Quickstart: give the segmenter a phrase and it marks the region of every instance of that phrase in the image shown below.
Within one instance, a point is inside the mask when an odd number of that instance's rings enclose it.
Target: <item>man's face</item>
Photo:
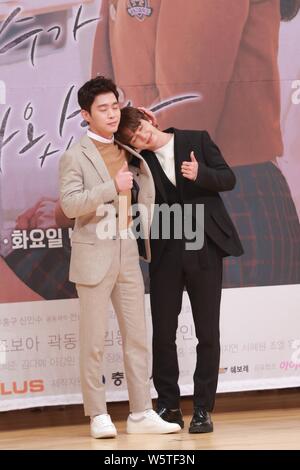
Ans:
[[[119,104],[115,96],[112,92],[108,92],[110,93],[101,94],[95,97],[94,101],[91,107],[90,114],[88,111],[82,110],[81,113],[84,119],[89,123],[89,127],[91,131],[102,136],[106,138],[111,138],[118,128],[120,120],[120,109]]]
[[[138,127],[135,132],[127,131],[130,138],[130,145],[139,150],[147,149],[151,150],[155,150],[160,147],[157,142],[158,136],[159,131],[148,121],[142,119]]]

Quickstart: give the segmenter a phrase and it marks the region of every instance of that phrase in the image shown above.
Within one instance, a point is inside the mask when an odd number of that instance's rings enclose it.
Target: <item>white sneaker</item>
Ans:
[[[90,430],[91,434],[92,437],[97,439],[100,438],[111,438],[116,437],[117,433],[116,429],[114,425],[111,420],[110,415],[106,414],[102,414],[91,418]]]
[[[177,423],[171,423],[164,421],[154,410],[150,409],[145,411],[144,415],[139,419],[133,419],[131,415],[128,416],[127,423],[127,433],[132,434],[164,434],[180,432],[181,428]]]

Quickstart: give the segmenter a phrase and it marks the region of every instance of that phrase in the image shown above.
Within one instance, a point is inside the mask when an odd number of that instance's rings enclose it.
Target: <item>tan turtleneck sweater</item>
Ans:
[[[111,177],[111,178],[115,179],[116,175],[123,165],[127,158],[126,151],[113,143],[108,144],[93,140],[93,142],[97,148],[104,162]],[[123,230],[127,228],[131,225],[132,219],[130,215],[131,201],[131,190],[119,192],[119,229]]]

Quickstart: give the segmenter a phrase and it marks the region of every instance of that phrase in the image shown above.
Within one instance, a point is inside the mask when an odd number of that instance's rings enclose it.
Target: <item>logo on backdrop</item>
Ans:
[[[128,14],[132,17],[134,17],[141,21],[142,21],[146,18],[151,16],[152,14],[153,9],[151,8],[149,4],[149,0],[128,0],[128,5],[127,10]]]
[[[280,365],[280,369],[289,370],[300,371],[300,339],[295,339],[292,343],[291,347],[294,351],[291,356],[290,360],[282,361],[281,361]]]
[[[9,384],[8,383],[0,382],[0,395],[4,396],[13,395],[24,395],[34,393],[40,393],[45,391],[44,381],[40,379],[25,381],[18,383],[16,380]]]

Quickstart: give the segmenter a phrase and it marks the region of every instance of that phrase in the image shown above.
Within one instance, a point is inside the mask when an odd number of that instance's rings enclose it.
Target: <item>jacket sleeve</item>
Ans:
[[[229,191],[233,189],[236,183],[236,179],[234,174],[230,167],[228,166],[216,144],[212,141],[207,131],[203,132],[203,142],[202,149],[204,156],[205,163],[198,161],[198,174],[195,183],[201,188],[216,192]]]
[[[91,74],[92,78],[97,76],[97,74],[112,78],[113,80],[114,76],[111,54],[110,48],[109,31],[109,0],[102,0],[100,12],[100,19],[97,24],[93,48],[93,53]]]
[[[90,190],[84,189],[84,178],[81,166],[74,152],[66,152],[61,158],[59,167],[60,189],[60,201],[62,209],[66,216],[70,218],[75,218],[95,212],[99,205],[112,201],[117,196],[117,192],[114,181],[113,179],[95,186]]]
[[[157,68],[156,73],[161,99],[165,100],[171,97],[189,95],[199,95],[197,99],[184,101],[177,106],[171,106],[159,116],[159,121],[163,128],[173,126],[178,128],[195,129],[200,126],[215,135],[223,109],[241,45],[243,34],[252,6],[251,0],[189,0],[185,2],[181,0],[172,0],[172,2],[162,1],[161,5],[157,43]],[[180,67],[177,60],[172,60],[172,53],[176,57],[180,57]]]

